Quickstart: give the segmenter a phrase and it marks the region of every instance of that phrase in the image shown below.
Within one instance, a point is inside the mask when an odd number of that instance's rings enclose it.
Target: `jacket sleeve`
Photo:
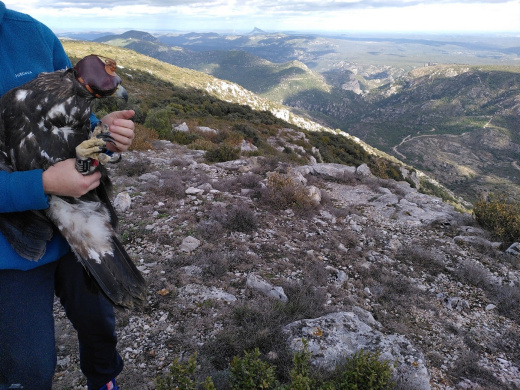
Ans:
[[[43,192],[42,170],[30,170],[32,171],[15,172],[11,173],[0,171],[0,213],[7,212],[34,210],[39,210],[48,208],[48,196]],[[41,37],[34,39],[45,47],[50,59],[52,59],[52,66],[49,61],[47,66],[54,68],[46,71],[67,69],[72,66],[70,61],[63,48],[62,44],[54,33],[46,26],[36,21],[34,25]]]
[[[42,170],[32,170],[28,171],[24,171],[8,173],[0,170],[0,213],[31,210],[39,210],[48,208],[48,196],[43,192]]]

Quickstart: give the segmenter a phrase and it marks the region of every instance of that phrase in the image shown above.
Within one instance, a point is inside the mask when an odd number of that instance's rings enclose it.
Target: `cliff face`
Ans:
[[[163,375],[174,358],[199,352],[201,376],[211,375],[225,389],[225,371],[232,356],[257,346],[272,364],[287,364],[287,350],[297,348],[302,337],[308,340],[315,364],[331,367],[333,361],[359,347],[383,351],[386,358],[397,359],[396,379],[401,389],[418,389],[515,389],[519,388],[520,334],[520,270],[518,258],[508,255],[468,216],[459,213],[439,199],[419,193],[406,183],[374,178],[365,165],[357,168],[336,164],[295,166],[259,156],[210,165],[204,161],[204,152],[162,141],[154,143],[154,150],[128,152],[120,164],[112,167],[121,222],[120,233],[125,246],[144,274],[149,285],[148,305],[139,312],[118,313],[119,348],[127,363],[118,383],[125,388],[153,389],[156,376]],[[85,383],[79,372],[74,332],[57,304],[58,366],[55,389],[80,388]]]

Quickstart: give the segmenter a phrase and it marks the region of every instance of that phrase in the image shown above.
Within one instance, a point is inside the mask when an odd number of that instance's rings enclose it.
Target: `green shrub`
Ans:
[[[488,201],[484,200],[479,201],[474,204],[474,214],[477,221],[481,226],[491,231],[496,237],[504,242],[509,243],[520,240],[520,202],[509,200],[503,195],[491,196]]]
[[[340,134],[327,133],[323,132],[309,132],[307,135],[312,145],[318,148],[323,158],[323,161],[329,163],[338,163],[348,165],[360,165],[369,161],[369,154],[359,143]]]
[[[304,339],[304,348],[300,351],[294,353],[293,358],[293,367],[290,374],[291,383],[289,389],[292,390],[311,390],[315,389],[316,384],[314,380],[310,377],[310,370],[311,354],[308,350],[307,346],[308,342]]]
[[[274,389],[276,381],[275,372],[274,368],[260,359],[260,353],[257,347],[252,353],[245,352],[245,356],[241,358],[235,356],[231,362],[230,370],[231,374],[231,390],[259,389]]]
[[[276,374],[276,367],[265,362],[260,358],[261,352],[256,348],[251,352],[245,351],[243,357],[234,356],[229,366],[229,382],[226,387],[232,390],[364,390],[388,390],[393,388],[392,374],[393,366],[389,361],[380,361],[380,352],[365,352],[361,350],[345,360],[345,364],[337,367],[333,374],[316,371],[311,372],[311,354],[307,349],[308,342],[303,339],[303,350],[293,353],[292,368],[289,376],[281,385]],[[195,378],[197,353],[193,353],[185,364],[180,363],[178,358],[174,360],[166,377],[157,378],[157,390],[194,390],[200,388],[207,390],[215,390],[216,388],[211,377],[207,377],[203,383],[198,383]]]
[[[170,117],[170,112],[166,109],[152,109],[148,111],[144,125],[149,128],[154,129],[158,133],[160,138],[166,138],[170,135],[172,127]]]
[[[171,366],[168,374],[164,377],[159,377],[156,382],[157,386],[157,390],[196,390],[198,386],[197,382],[195,378],[195,373],[197,365],[197,353],[193,353],[189,358],[187,363],[182,363],[179,358],[175,358]],[[205,390],[216,390],[212,381],[208,376],[203,385]]]
[[[206,151],[205,157],[208,162],[224,162],[238,159],[240,156],[240,148],[239,148],[227,143],[222,143],[217,148],[210,150]]]
[[[437,196],[447,203],[451,202],[456,204],[457,200],[451,195],[447,189],[430,181],[421,178],[419,192],[429,195]]]
[[[404,179],[398,165],[389,161],[385,159],[370,156],[369,160],[368,165],[372,173],[376,176],[382,179],[392,179],[398,181],[404,180]]]
[[[189,145],[193,143],[198,139],[200,138],[199,135],[194,133],[181,131],[172,131],[166,138],[165,136],[166,139],[171,141],[172,142],[183,145]]]
[[[347,390],[388,390],[393,388],[394,384],[392,380],[392,373],[393,365],[388,361],[380,361],[380,352],[366,352],[361,349],[352,356],[347,358],[345,366],[339,369],[337,378],[334,383],[336,389]]]

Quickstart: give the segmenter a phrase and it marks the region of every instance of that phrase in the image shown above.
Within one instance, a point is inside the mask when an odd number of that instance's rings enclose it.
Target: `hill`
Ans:
[[[461,214],[435,197],[420,194],[405,182],[377,179],[366,170],[347,165],[327,164],[300,165],[258,155],[220,163],[207,162],[204,151],[164,141],[153,141],[152,148],[125,153],[120,164],[109,167],[115,182],[122,240],[148,282],[148,304],[140,311],[116,313],[119,345],[126,366],[117,383],[126,389],[157,390],[156,378],[165,378],[174,359],[183,363],[197,351],[195,378],[200,383],[209,375],[219,390],[230,390],[229,366],[233,356],[243,357],[243,351],[259,348],[261,360],[276,368],[276,376],[285,383],[290,382],[291,353],[301,345],[302,338],[308,340],[312,361],[330,368],[362,346],[366,352],[382,351],[384,358],[396,363],[394,375],[399,390],[448,390],[456,388],[508,390],[519,389],[520,333],[519,258],[506,253],[466,214]],[[59,305],[55,308],[58,346],[58,366],[53,389],[83,389],[86,384],[79,369],[76,334]]]
[[[518,93],[518,77],[520,67],[514,65],[518,50],[512,43],[494,44],[488,41],[452,40],[375,39],[371,41],[353,37],[322,37],[309,35],[265,34],[253,37],[236,37],[193,33],[188,35],[156,36],[155,50],[143,49],[151,44],[135,41],[123,45],[175,64],[196,69],[236,83],[270,100],[282,103],[294,112],[320,123],[358,137],[369,144],[428,173],[460,196],[473,202],[487,192],[504,192],[518,200],[520,192],[516,156],[519,147],[515,97]],[[431,65],[429,57],[439,61],[467,62],[463,65]],[[400,58],[392,60],[387,56],[391,48],[399,48]],[[204,51],[217,45],[233,51]],[[357,48],[347,56],[345,48],[357,44]],[[419,62],[419,46],[427,51]],[[369,42],[374,46],[361,57],[362,47],[367,50]],[[108,37],[104,41],[120,45],[118,41]],[[165,43],[179,45],[175,47],[164,46]],[[297,62],[268,62],[292,60]]]
[[[350,110],[344,113],[329,99],[316,99],[324,104],[316,103],[311,107],[300,102],[299,107],[318,110],[322,118],[325,114],[334,119],[323,121],[329,125],[342,123],[339,128],[366,141],[370,144],[426,172],[463,197],[474,202],[484,192],[505,192],[517,199],[520,192],[519,182],[520,174],[516,164],[520,147],[520,128],[516,119],[520,108],[520,104],[516,98],[520,92],[520,67],[438,65],[414,70],[394,83],[378,89],[365,98],[363,103],[347,104]]]
[[[97,42],[102,42],[110,45],[124,47],[171,64],[196,70],[209,74],[220,79],[232,81],[252,92],[269,100],[283,104],[288,97],[296,93],[310,89],[322,90],[326,92],[330,89],[323,76],[310,70],[305,64],[297,60],[293,60],[281,63],[276,63],[242,50],[220,50],[196,51],[181,47],[163,44],[160,39],[149,34],[135,31],[131,31],[118,35],[109,35],[96,39]],[[201,34],[205,40],[218,37],[218,34]],[[185,39],[201,40],[200,34],[191,34]],[[258,34],[257,30],[254,34]]]
[[[300,159],[304,162],[312,160],[325,162],[367,164],[382,177],[390,177],[408,181],[421,190],[436,194],[465,208],[467,204],[427,176],[402,163],[398,160],[343,132],[327,128],[291,112],[286,107],[259,97],[239,86],[189,69],[176,67],[127,49],[96,43],[64,40],[64,47],[71,58],[80,58],[92,52],[116,59],[124,70],[120,73],[133,97],[133,108],[137,111],[136,121],[154,127],[163,138],[184,137],[172,131],[172,124],[185,121],[196,126],[206,126],[218,123],[228,130],[230,142],[247,139],[252,141],[265,154],[285,154],[285,158]],[[275,126],[293,128],[308,134],[310,139],[309,143],[293,142],[287,147],[274,146],[269,143],[270,136],[279,132]],[[193,142],[199,146],[206,141],[192,135],[181,140],[188,144]],[[218,143],[226,138],[217,138]],[[207,147],[215,144],[211,142]]]

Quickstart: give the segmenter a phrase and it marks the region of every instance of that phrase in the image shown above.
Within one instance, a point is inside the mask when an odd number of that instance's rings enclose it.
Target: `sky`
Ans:
[[[520,35],[520,0],[482,0],[478,1],[454,0],[309,0],[302,1],[286,0],[146,0],[139,2],[131,0],[114,1],[98,0],[87,1],[83,0],[2,0],[8,8],[27,13],[46,24],[55,32],[88,31],[121,32],[133,29],[150,32],[176,31],[181,32],[249,32],[255,27],[270,32],[276,31],[337,32],[381,32],[404,33],[422,32],[431,33],[511,33]]]

